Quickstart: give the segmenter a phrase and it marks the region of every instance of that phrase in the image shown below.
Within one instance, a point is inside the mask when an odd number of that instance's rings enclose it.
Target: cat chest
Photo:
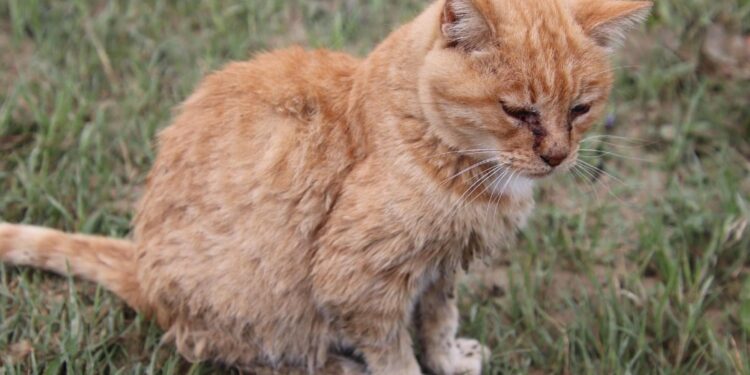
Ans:
[[[495,215],[490,215],[480,209],[475,211],[472,215],[454,215],[450,217],[442,216],[436,213],[419,218],[413,217],[406,219],[403,231],[412,237],[412,248],[417,249],[422,256],[424,261],[430,263],[450,263],[456,266],[466,266],[475,259],[490,256],[508,247],[514,240],[518,232],[525,224],[533,206],[533,201],[515,208],[512,212],[495,211]]]

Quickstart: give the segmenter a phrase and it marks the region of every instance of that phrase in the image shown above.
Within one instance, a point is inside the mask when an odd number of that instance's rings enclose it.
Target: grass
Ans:
[[[607,173],[590,169],[545,183],[539,190],[538,210],[514,249],[468,278],[462,293],[463,333],[482,339],[494,349],[488,373],[637,374],[750,374],[750,82],[745,68],[711,56],[706,50],[730,37],[750,34],[750,0],[656,0],[655,12],[644,31],[634,36],[617,57],[618,77],[609,120],[595,131],[612,137],[589,141],[586,161]],[[201,76],[231,60],[247,59],[255,51],[294,44],[341,49],[362,55],[395,26],[416,14],[425,2],[386,0],[359,2],[339,0],[197,1],[154,0],[149,2],[9,0],[0,5],[0,220],[117,236],[127,235],[133,206],[154,155],[154,132],[169,123],[171,108],[187,96]],[[159,346],[160,330],[126,308],[120,300],[91,284],[28,269],[0,265],[0,372],[11,374],[74,374],[129,373],[198,374],[230,372],[207,364],[187,365],[170,346]],[[726,30],[717,38],[715,28]]]

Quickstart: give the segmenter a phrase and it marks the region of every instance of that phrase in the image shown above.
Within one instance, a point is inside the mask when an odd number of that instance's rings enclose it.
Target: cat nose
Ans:
[[[558,166],[567,158],[568,154],[567,152],[554,152],[552,153],[539,155],[549,166],[554,167]]]

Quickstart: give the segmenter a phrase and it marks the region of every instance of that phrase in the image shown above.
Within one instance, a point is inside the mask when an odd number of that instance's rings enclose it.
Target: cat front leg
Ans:
[[[416,375],[421,375],[422,373],[413,351],[412,342],[409,331],[405,327],[401,327],[395,337],[386,345],[370,346],[363,346],[359,349],[364,355],[370,374],[375,375],[389,375],[393,374]]]
[[[331,333],[335,341],[347,343],[356,349],[364,358],[369,374],[374,375],[421,375],[421,371],[415,355],[409,328],[412,323],[413,308],[420,288],[415,276],[408,268],[395,271],[380,271],[360,253],[335,251],[323,255],[316,266],[312,275],[316,304],[330,322]]]
[[[354,308],[330,309],[333,320],[334,329],[342,341],[350,343],[364,358],[369,375],[421,375],[421,370],[415,356],[406,312],[392,300],[371,299],[367,301],[362,300],[351,305],[365,308]]]
[[[341,341],[349,343],[363,356],[370,375],[421,375],[421,370],[415,356],[409,328],[411,324],[409,310],[409,300],[397,297],[407,295],[400,285],[393,283],[382,283],[382,281],[366,280],[359,285],[372,285],[361,289],[353,285],[339,284],[339,292],[326,298],[326,309],[332,320],[332,327]]]
[[[482,373],[482,364],[489,356],[489,350],[476,340],[456,337],[459,321],[459,317],[455,295],[455,271],[448,274],[443,275],[427,289],[420,300],[417,312],[417,334],[423,351],[422,360],[423,365],[432,373],[436,375],[478,375]]]
[[[373,272],[372,263],[366,262],[362,254],[350,253],[355,257],[350,259],[349,254],[326,254],[316,266],[313,276],[316,302],[330,321],[331,329],[336,341],[345,342],[354,347],[364,358],[370,375],[421,375],[421,370],[415,356],[410,332],[411,320],[414,303],[420,288],[418,283],[413,281],[415,277],[408,270]]]

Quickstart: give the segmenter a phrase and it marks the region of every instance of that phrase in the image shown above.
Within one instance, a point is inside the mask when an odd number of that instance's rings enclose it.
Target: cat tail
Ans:
[[[134,309],[145,312],[138,282],[136,277],[135,248],[134,244],[128,241],[103,237],[77,234],[68,234],[55,230],[40,227],[0,223],[0,261],[18,265],[37,267],[64,275],[68,274],[97,282],[123,299]]]

